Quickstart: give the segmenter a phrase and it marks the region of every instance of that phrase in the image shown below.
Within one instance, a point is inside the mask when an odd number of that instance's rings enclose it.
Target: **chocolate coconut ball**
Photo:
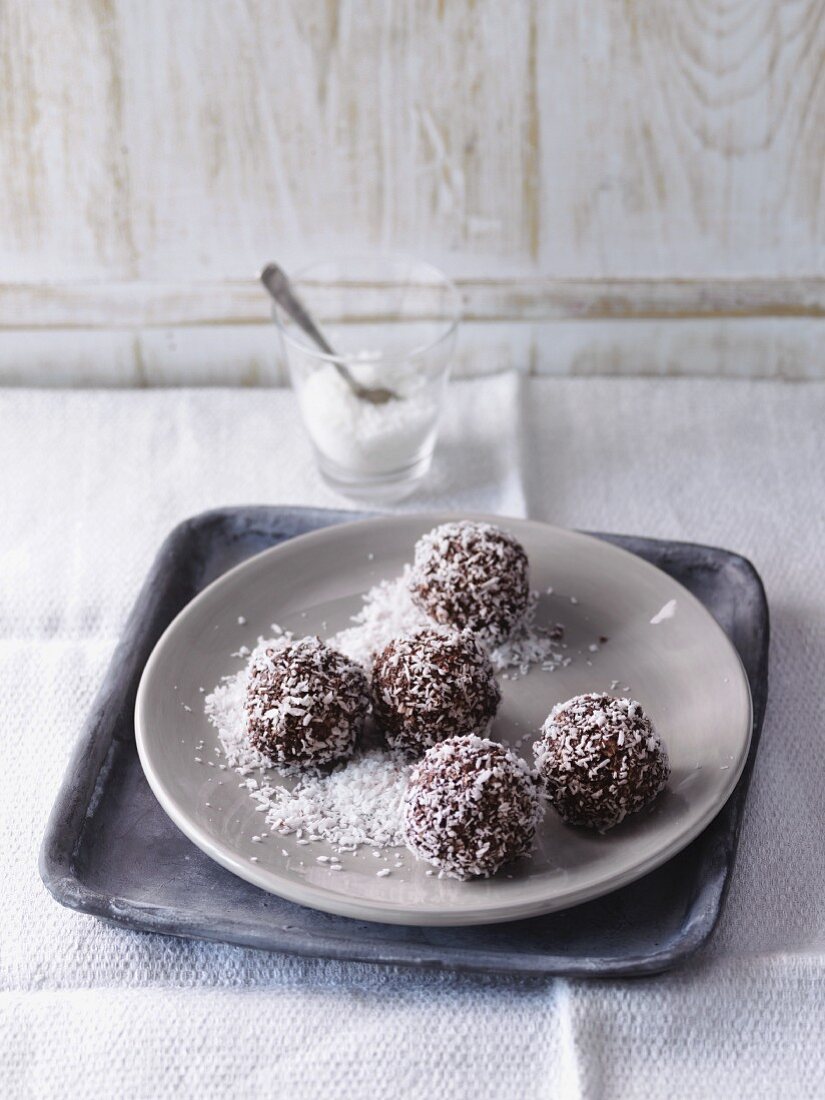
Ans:
[[[294,771],[302,766],[326,764],[350,756],[370,706],[368,681],[362,669],[316,637],[306,637],[300,640],[260,649],[251,660],[248,676],[246,700],[247,728],[251,744],[283,771]]]
[[[541,801],[531,772],[526,763],[501,744],[473,735],[451,738],[432,747],[412,770],[403,801],[403,830],[406,843],[416,856],[454,878],[493,875],[501,866],[529,852],[541,815]]]
[[[390,746],[418,755],[438,742],[456,735],[484,732],[497,710],[501,697],[489,657],[470,634],[432,628],[391,640],[375,660],[373,670],[373,710]]]
[[[456,522],[440,525],[417,541],[409,585],[414,602],[437,623],[459,629],[469,629],[484,642],[495,645],[505,640],[524,617],[528,607],[530,597],[527,555],[521,545],[508,532],[488,523]]]
[[[534,745],[536,765],[547,798],[565,822],[605,831],[649,804],[664,788],[671,773],[666,749],[639,703],[630,699],[592,693],[577,696],[554,707],[542,727],[541,737]]]

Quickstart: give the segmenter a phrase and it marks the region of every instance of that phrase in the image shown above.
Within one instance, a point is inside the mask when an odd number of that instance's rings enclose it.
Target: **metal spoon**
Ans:
[[[360,399],[378,405],[399,399],[399,395],[392,390],[382,387],[366,387],[356,380],[350,371],[339,359],[316,325],[309,313],[295,293],[287,276],[277,264],[271,263],[264,267],[260,275],[260,280],[272,297],[304,332],[312,339],[327,356],[333,357],[332,362],[339,374],[347,383],[355,395]]]

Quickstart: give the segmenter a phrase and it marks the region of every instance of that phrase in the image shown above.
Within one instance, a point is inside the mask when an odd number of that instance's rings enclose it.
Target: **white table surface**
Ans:
[[[527,380],[506,376],[454,384],[436,467],[425,491],[403,507],[466,507],[545,519],[558,524],[719,544],[748,555],[764,577],[772,610],[771,687],[768,711],[727,908],[711,946],[680,972],[644,981],[504,980],[298,959],[123,931],[57,907],[39,883],[35,862],[45,822],[75,736],[157,545],[175,522],[208,507],[252,502],[341,505],[316,476],[287,391],[0,392],[0,700],[5,766],[0,773],[0,836],[5,854],[0,913],[0,1077],[9,1096],[113,1095],[425,1097],[796,1097],[825,1095],[825,843],[822,830],[825,774],[825,385],[697,380]]]

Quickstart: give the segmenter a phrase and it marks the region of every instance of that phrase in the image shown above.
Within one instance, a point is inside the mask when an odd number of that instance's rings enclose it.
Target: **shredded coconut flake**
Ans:
[[[409,589],[411,568],[408,564],[399,578],[389,581],[383,581],[368,591],[364,597],[364,606],[353,618],[353,626],[342,631],[331,638],[329,644],[369,670],[376,656],[393,638],[432,627],[434,622],[414,604]],[[510,672],[510,679],[527,674],[533,664],[540,664],[546,672],[571,662],[561,651],[560,641],[563,631],[557,623],[551,629],[535,625],[537,597],[534,593],[524,623],[505,642],[487,649],[495,672]]]
[[[205,711],[215,727],[228,762],[240,775],[248,777],[243,784],[257,804],[255,810],[266,814],[265,820],[272,830],[284,835],[296,833],[299,844],[308,842],[299,834],[307,830],[311,839],[328,841],[337,847],[355,848],[360,845],[385,847],[401,845],[401,801],[410,767],[396,754],[375,750],[364,752],[329,773],[307,772],[291,786],[276,775],[265,756],[250,746],[246,735],[245,695],[246,669],[218,685],[205,699]],[[264,770],[260,782],[250,777],[257,768]]]
[[[671,598],[650,620],[650,625],[657,625],[673,617],[676,612],[677,601]]]
[[[354,848],[361,845],[380,847],[398,846],[403,843],[401,832],[401,803],[409,770],[408,765],[397,756],[372,749],[326,775],[310,776],[303,779],[290,791],[284,786],[276,787],[269,796],[268,824],[283,833],[296,832],[298,828],[309,827],[320,838],[342,848]]]
[[[309,433],[322,453],[339,465],[355,472],[372,475],[390,472],[411,463],[431,442],[438,410],[431,395],[420,379],[388,378],[380,366],[356,361],[350,362],[350,368],[364,385],[390,385],[401,398],[378,406],[358,397],[332,363],[310,373],[298,396]]]

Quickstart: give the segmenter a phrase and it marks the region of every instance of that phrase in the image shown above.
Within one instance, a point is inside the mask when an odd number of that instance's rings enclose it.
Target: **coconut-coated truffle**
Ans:
[[[325,764],[351,756],[370,706],[369,684],[363,669],[315,637],[259,648],[250,661],[246,697],[247,729],[251,744],[283,771],[292,771],[304,766]]]
[[[384,732],[390,746],[417,755],[438,742],[455,735],[485,732],[500,703],[501,693],[488,655],[468,632],[461,633],[441,628],[431,628],[392,639],[376,658],[373,668],[373,708],[375,719]]]
[[[667,750],[640,704],[634,700],[595,693],[577,696],[554,707],[542,727],[540,738],[534,744],[536,766],[546,797],[565,822],[605,831],[651,803],[667,784],[670,774]]]
[[[527,764],[503,745],[474,735],[450,738],[432,747],[412,770],[403,800],[403,831],[406,844],[416,856],[454,878],[492,875],[502,866],[527,853],[531,848],[542,810],[541,802],[533,776]]]
[[[495,645],[505,640],[526,615],[530,599],[528,559],[523,547],[511,534],[492,524],[461,521],[438,526],[418,540],[409,581],[410,591],[414,602],[437,623],[459,629],[469,629],[486,643]]]

